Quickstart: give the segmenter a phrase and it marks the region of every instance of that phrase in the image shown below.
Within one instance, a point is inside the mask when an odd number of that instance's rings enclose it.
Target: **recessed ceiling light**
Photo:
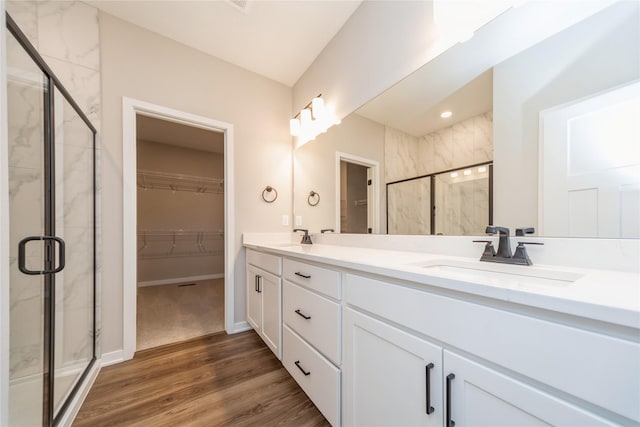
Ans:
[[[440,117],[443,118],[448,118],[452,116],[452,112],[450,111],[445,111],[441,113]]]

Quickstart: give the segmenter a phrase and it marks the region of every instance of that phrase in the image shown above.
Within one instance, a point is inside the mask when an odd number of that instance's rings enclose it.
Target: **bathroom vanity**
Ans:
[[[637,273],[545,265],[523,266],[482,264],[477,258],[327,244],[304,245],[244,235],[248,261],[264,255],[282,260],[282,363],[332,425],[446,425],[637,425],[640,421],[640,295]]]

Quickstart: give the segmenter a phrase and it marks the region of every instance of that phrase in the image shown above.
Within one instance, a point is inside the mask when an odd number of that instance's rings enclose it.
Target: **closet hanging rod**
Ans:
[[[176,180],[180,180],[195,181],[214,184],[223,184],[224,180],[221,178],[214,178],[192,175],[156,171],[140,169],[136,172],[138,176],[143,176],[153,178],[160,178]]]
[[[146,235],[147,236],[170,236],[174,235],[181,236],[195,236],[201,234],[209,236],[224,236],[224,230],[196,230],[174,229],[144,229],[137,232],[138,236]]]
[[[220,250],[218,251],[200,251],[180,252],[176,252],[172,253],[168,252],[151,254],[146,254],[142,253],[138,255],[138,259],[149,259],[172,258],[189,257],[212,256],[224,256],[224,251]]]
[[[137,184],[141,189],[185,191],[200,193],[205,193],[222,194],[224,191],[224,180],[220,178],[213,178],[198,176],[170,173],[146,170],[138,170],[137,175]]]

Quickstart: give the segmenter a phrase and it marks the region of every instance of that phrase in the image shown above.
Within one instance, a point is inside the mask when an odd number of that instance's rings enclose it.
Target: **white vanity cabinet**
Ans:
[[[283,275],[284,279],[283,290],[283,364],[288,371],[327,419],[334,426],[340,425],[341,341],[341,274],[337,271],[295,260],[285,258],[283,264]]]
[[[639,421],[638,396],[640,385],[640,350],[637,341],[623,339],[519,313],[429,292],[427,288],[397,284],[346,273],[344,289],[343,367],[343,422],[345,426],[377,425],[429,426],[504,425],[598,425],[635,424]],[[429,415],[426,410],[432,406],[435,410]],[[587,321],[589,329],[595,326]]]
[[[442,373],[442,348],[383,322],[345,307],[344,314],[344,330],[343,425],[348,426],[443,426]]]
[[[267,345],[280,360],[282,356],[282,327],[281,306],[282,284],[282,257],[247,249],[246,255],[247,259],[246,269],[247,285],[247,321],[261,337]]]
[[[445,350],[444,355],[445,393],[445,419],[449,421],[449,425],[462,426],[497,426],[501,425],[520,426],[587,426],[618,425],[596,415],[490,368],[482,364]]]

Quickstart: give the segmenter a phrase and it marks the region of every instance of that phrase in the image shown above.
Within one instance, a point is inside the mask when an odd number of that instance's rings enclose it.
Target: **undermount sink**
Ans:
[[[560,270],[536,267],[485,263],[479,262],[470,262],[454,260],[436,260],[417,265],[436,275],[459,280],[505,286],[541,285],[552,286],[561,286],[570,284],[584,276],[579,273]]]

